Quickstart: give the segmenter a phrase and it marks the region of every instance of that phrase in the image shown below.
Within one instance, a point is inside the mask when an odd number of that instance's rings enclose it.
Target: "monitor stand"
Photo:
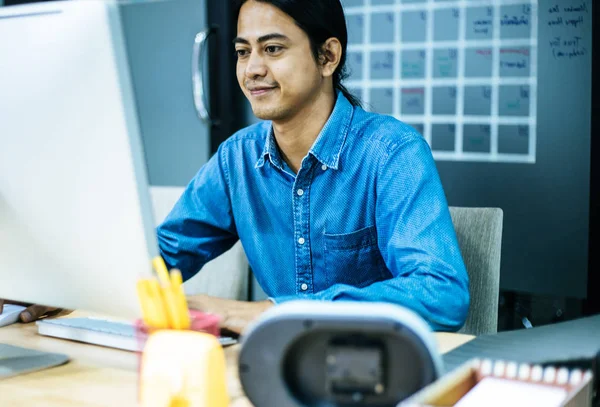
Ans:
[[[6,344],[0,343],[0,379],[8,377],[31,372],[65,364],[69,361],[69,356],[62,354],[45,352]]]

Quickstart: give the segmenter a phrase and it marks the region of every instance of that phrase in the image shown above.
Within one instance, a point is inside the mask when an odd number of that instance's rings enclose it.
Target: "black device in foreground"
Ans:
[[[251,327],[243,338],[239,361],[239,374],[244,391],[253,404],[263,407],[298,406],[393,406],[438,378],[442,372],[441,361],[433,335],[425,322],[411,311],[395,305],[371,303],[293,301],[273,308],[266,313]]]

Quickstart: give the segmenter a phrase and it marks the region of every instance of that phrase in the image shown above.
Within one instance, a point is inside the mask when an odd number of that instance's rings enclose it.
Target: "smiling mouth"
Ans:
[[[262,96],[266,95],[270,93],[277,88],[277,85],[273,83],[268,85],[266,84],[262,85],[262,86],[256,83],[252,84],[248,83],[246,85],[246,89],[247,89],[251,96]]]
[[[261,88],[249,89],[251,95],[254,96],[260,96],[265,95],[269,93],[275,89],[275,87],[271,87],[267,88]]]

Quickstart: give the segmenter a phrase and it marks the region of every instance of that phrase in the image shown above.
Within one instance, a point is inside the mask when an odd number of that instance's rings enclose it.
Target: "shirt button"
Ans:
[[[300,288],[301,288],[302,291],[306,291],[308,289],[308,285],[305,283],[303,283]]]
[[[301,236],[298,240],[298,242],[301,246],[302,245],[305,243],[305,239],[302,237]]]
[[[298,195],[301,196],[305,193],[304,192],[303,189],[298,189],[297,192]]]
[[[327,165],[323,164],[321,168],[322,168],[323,172],[324,171],[328,169]]]

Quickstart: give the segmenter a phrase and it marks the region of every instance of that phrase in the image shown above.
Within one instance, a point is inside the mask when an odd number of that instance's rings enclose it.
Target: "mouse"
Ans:
[[[5,304],[2,312],[0,315],[0,327],[6,326],[15,323],[19,320],[19,315],[22,311],[26,309],[26,307],[17,305],[9,304]]]

